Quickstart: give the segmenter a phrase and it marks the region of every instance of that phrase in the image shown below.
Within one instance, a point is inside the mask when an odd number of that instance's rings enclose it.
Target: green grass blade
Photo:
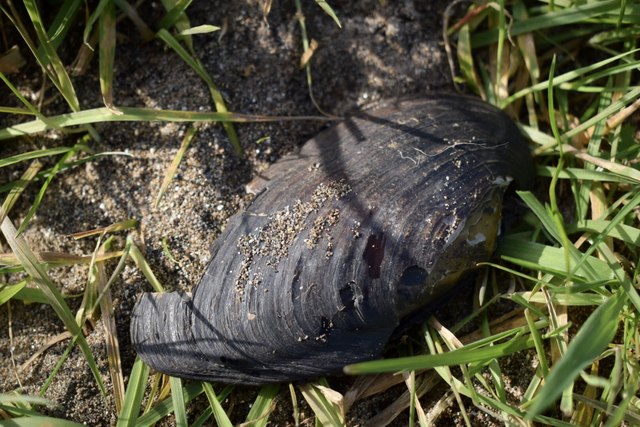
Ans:
[[[117,423],[117,427],[135,427],[138,416],[141,411],[141,406],[149,374],[149,368],[140,358],[136,357],[129,379],[123,403],[123,407],[119,415]]]
[[[505,237],[502,241],[496,253],[503,260],[531,269],[550,273],[560,277],[568,277],[569,273],[564,262],[564,253],[563,249],[532,242],[525,241],[511,237]],[[614,275],[607,263],[590,255],[578,270],[573,272],[573,279],[577,281],[591,281],[614,280]],[[571,259],[570,270],[573,270],[577,264],[577,260]]]
[[[188,128],[182,141],[181,145],[170,166],[166,171],[164,178],[157,196],[152,207],[156,208],[171,182],[189,145],[197,133],[197,129],[194,125]]]
[[[220,427],[233,427],[233,424],[228,417],[228,416],[222,407],[219,400],[214,391],[213,387],[208,383],[203,382],[202,385],[217,424]]]
[[[573,181],[578,180],[586,181],[607,182],[629,184],[637,184],[636,180],[611,172],[591,170],[576,168],[566,168],[558,173],[558,179],[568,179]],[[556,168],[547,166],[537,166],[536,170],[537,176],[552,177]]]
[[[572,225],[569,229],[570,232],[584,231],[588,231],[595,234],[604,234],[608,237],[616,238],[630,245],[636,246],[640,246],[640,229],[630,226],[622,224],[614,224],[610,221],[600,220],[585,220]]]
[[[176,16],[172,25],[177,32],[178,33],[188,30],[191,26],[188,16],[183,12]],[[179,4],[185,2],[189,0],[161,0],[161,2],[166,11],[168,12],[176,8],[183,9],[183,7]],[[183,39],[189,51],[193,55],[195,55],[192,38],[188,36]]]
[[[0,168],[25,161],[45,157],[53,156],[70,152],[75,149],[72,147],[56,147],[54,148],[44,149],[22,153],[12,156],[5,157],[0,159]]]
[[[157,36],[176,52],[202,79],[206,83],[208,87],[217,112],[224,113],[228,111],[222,95],[217,88],[209,74],[198,60],[191,55],[168,31],[162,29],[157,32]],[[232,124],[223,122],[223,126],[237,155],[242,156],[243,152],[235,130]]]
[[[256,398],[246,419],[246,423],[250,423],[254,427],[266,427],[268,422],[270,413],[275,409],[275,398],[277,395],[280,387],[279,384],[269,384],[262,387],[261,388],[257,397]]]
[[[11,403],[29,406],[29,405],[33,404],[40,405],[46,405],[55,406],[55,402],[38,396],[34,396],[19,394],[15,392],[10,393],[0,393],[0,404],[4,404]]]
[[[317,4],[322,8],[324,12],[332,18],[338,27],[342,28],[342,26],[339,19],[333,9],[328,3],[327,1],[323,0],[315,0],[316,4]]]
[[[80,146],[74,146],[71,150],[67,151],[61,159],[55,164],[47,178],[46,178],[23,220],[18,230],[18,235],[20,235],[27,227],[32,218],[36,213],[50,183],[59,171],[68,161],[71,157],[75,155],[77,150],[84,148]]]
[[[48,304],[47,298],[45,294],[37,288],[24,287],[15,295],[14,295],[13,299],[21,301],[28,304],[31,303]]]
[[[83,43],[88,44],[95,24],[100,18],[104,11],[113,0],[100,0],[97,5],[93,11],[90,15],[85,26],[83,34]]]
[[[8,217],[5,217],[1,224],[0,228],[7,242],[25,270],[31,277],[41,290],[47,297],[50,304],[67,329],[77,341],[86,359],[90,369],[103,395],[107,393],[99,371],[94,357],[81,329],[75,321],[74,317],[59,291],[48,276],[44,268],[37,260],[35,256],[23,238],[17,235],[17,231]]]
[[[580,372],[597,358],[612,340],[616,332],[618,324],[618,317],[626,301],[625,293],[617,292],[606,302],[597,308],[585,322],[569,345],[566,352],[557,364],[553,366],[540,391],[539,395],[535,397],[532,404],[527,413],[526,418],[530,420],[536,415],[540,414],[558,398],[564,389],[571,385]]]
[[[590,19],[596,18],[607,13],[618,11],[619,5],[619,0],[609,0],[605,1],[589,2],[586,4],[580,4],[553,12],[549,12],[523,20],[513,22],[510,28],[510,34],[512,37],[517,35],[539,31],[548,28],[554,28],[584,21]],[[473,47],[476,48],[497,42],[498,38],[498,29],[492,29],[475,35],[473,41]]]
[[[29,113],[37,117],[41,120],[46,122],[46,118],[42,115],[34,105],[29,102],[15,86],[8,80],[4,74],[0,72],[0,78],[7,86],[12,91],[13,95],[17,97],[20,101],[26,108]],[[15,114],[15,112],[7,111],[5,112]]]
[[[175,5],[175,6],[170,9],[161,20],[157,26],[162,29],[168,30],[177,23],[179,19],[183,16],[185,11],[189,7],[193,0],[178,0]]]
[[[167,398],[155,405],[149,412],[138,418],[136,425],[138,427],[150,427],[174,411],[173,401],[172,398]],[[202,383],[198,382],[189,384],[185,387],[182,388],[185,404],[192,400],[203,392],[203,388]]]
[[[457,55],[461,73],[465,83],[468,85],[472,92],[482,96],[482,86],[475,70],[474,61],[472,53],[470,33],[468,25],[464,25],[460,30],[458,34]]]
[[[131,157],[133,154],[121,152],[103,152],[88,156],[69,162],[63,166],[58,172],[64,171],[103,157],[115,155]],[[18,180],[1,185],[0,186],[0,193],[10,192],[14,187],[22,185],[23,181],[19,178]],[[36,181],[46,179],[53,169],[49,168],[39,172],[34,176],[33,180]]]
[[[46,70],[54,70],[50,75],[52,81],[74,112],[80,110],[80,105],[74,88],[63,64],[52,45],[45,29],[35,0],[23,0],[24,4],[32,23],[41,46],[44,48],[44,54],[38,57],[41,66]]]
[[[123,114],[115,114],[106,107],[102,107],[74,113],[63,114],[48,118],[47,122],[38,119],[8,127],[0,130],[0,140],[42,132],[59,127],[63,128],[93,123],[110,122],[140,121],[151,122],[159,121],[176,122],[231,122],[238,123],[310,120],[327,121],[334,120],[323,116],[276,116],[250,115],[226,112],[204,112],[190,111],[158,110],[150,108],[132,107],[120,107],[119,111]]]
[[[636,53],[639,49],[635,49],[630,51],[621,53],[598,62],[574,69],[560,75],[554,76],[554,81],[556,85],[560,86],[565,83],[567,83],[590,72],[603,68],[608,65]],[[547,90],[550,82],[547,80],[521,90],[510,96],[504,101],[503,106],[508,105],[514,101],[529,94],[542,91]]]
[[[27,280],[23,280],[19,282],[14,284],[0,284],[0,306],[10,300],[27,285]],[[1,400],[2,395],[0,395]]]
[[[58,48],[65,39],[67,32],[73,27],[73,23],[82,4],[82,0],[65,0],[58,10],[56,15],[49,28],[47,35],[53,48],[57,50]],[[39,55],[44,55],[44,50],[42,46],[39,46]]]
[[[169,380],[171,388],[171,397],[174,409],[175,423],[176,427],[187,427],[188,424],[187,420],[186,409],[185,405],[184,396],[182,392],[182,382],[180,378],[174,377],[169,377]]]
[[[164,292],[164,288],[156,277],[151,268],[146,260],[143,255],[130,237],[127,237],[127,244],[130,245],[130,250],[129,255],[136,265],[140,270],[156,292]]]
[[[11,189],[8,195],[0,208],[0,223],[2,223],[15,204],[22,193],[25,189],[32,181],[42,166],[42,165],[38,160],[32,162],[25,172],[23,174],[20,179]]]
[[[506,342],[487,347],[473,348],[465,347],[445,353],[439,354],[425,355],[375,361],[349,365],[344,368],[344,372],[348,374],[362,374],[388,372],[409,371],[414,370],[429,369],[442,366],[451,366],[464,364],[490,361],[495,358],[502,357],[526,349],[534,347],[534,339],[530,336],[518,336]]]

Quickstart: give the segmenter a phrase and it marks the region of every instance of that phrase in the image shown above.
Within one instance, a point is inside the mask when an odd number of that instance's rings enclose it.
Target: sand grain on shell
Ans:
[[[237,246],[244,258],[241,265],[240,272],[235,283],[236,294],[241,299],[245,292],[246,286],[256,286],[261,283],[260,272],[252,270],[253,261],[258,257],[265,257],[269,259],[266,264],[276,269],[280,260],[288,256],[290,246],[297,237],[306,230],[307,219],[311,214],[320,210],[330,198],[337,200],[343,197],[351,191],[350,187],[343,179],[326,184],[320,183],[317,187],[308,201],[295,200],[292,207],[288,205],[269,216],[267,223],[254,233],[243,235],[239,238]],[[318,217],[309,231],[309,235],[317,235],[324,227],[325,217]]]

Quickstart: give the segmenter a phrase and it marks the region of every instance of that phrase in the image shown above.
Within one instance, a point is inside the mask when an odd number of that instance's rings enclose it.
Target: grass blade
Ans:
[[[228,417],[228,416],[222,407],[217,397],[211,384],[203,382],[202,385],[217,424],[220,427],[233,427],[233,424]]]
[[[270,413],[275,409],[275,398],[280,388],[279,384],[269,384],[262,387],[261,388],[257,397],[253,404],[249,413],[247,416],[245,424],[249,424],[253,427],[266,427],[268,422]]]
[[[18,229],[18,235],[20,235],[26,228],[29,224],[31,218],[35,215],[49,185],[53,179],[60,170],[77,151],[81,149],[85,149],[87,148],[76,144],[71,150],[67,151],[64,155],[54,166],[42,185],[23,221]]]
[[[99,62],[100,84],[104,104],[108,108],[115,114],[120,114],[115,106],[113,100],[113,78],[116,43],[116,24],[115,7],[113,1],[108,1],[99,17]]]
[[[300,387],[300,391],[322,425],[327,426],[344,426],[344,416],[341,407],[338,403],[342,396],[338,393],[322,385],[309,383]]]
[[[206,83],[208,87],[217,112],[224,113],[228,111],[223,98],[209,74],[198,60],[191,55],[168,31],[162,29],[158,31],[157,36],[176,52],[202,79]],[[223,122],[223,126],[237,155],[242,156],[242,149],[236,133],[235,129],[231,123]]]
[[[568,347],[566,352],[562,358],[551,370],[538,396],[534,398],[526,416],[529,420],[540,414],[559,397],[563,390],[571,385],[580,372],[597,358],[611,341],[616,333],[618,322],[618,317],[626,301],[625,293],[619,291],[595,310],[580,329]]]
[[[159,28],[167,30],[174,26],[178,20],[184,16],[184,13],[190,5],[193,0],[178,0],[175,5],[175,6],[170,9],[161,20],[158,25]]]
[[[267,122],[309,120],[329,121],[333,119],[322,116],[275,116],[253,115],[225,112],[204,112],[190,111],[158,110],[150,108],[132,107],[120,107],[119,111],[123,114],[115,114],[105,107],[86,110],[50,117],[46,122],[38,119],[8,127],[0,130],[0,140],[42,132],[59,127],[63,128],[94,123],[109,122],[141,121],[150,122],[160,121],[177,122],[228,122],[232,123]]]
[[[69,236],[77,240],[80,239],[100,234],[104,234],[127,230],[137,227],[139,221],[135,219],[129,219],[123,221],[117,222],[106,227],[100,227],[95,229],[74,233]]]
[[[136,357],[129,379],[125,395],[123,402],[123,406],[118,418],[117,427],[130,427],[135,426],[139,414],[144,393],[146,386],[150,368],[140,359]]]
[[[360,363],[346,366],[343,371],[348,374],[362,374],[405,371],[429,369],[441,366],[450,366],[471,363],[482,362],[496,358],[505,356],[534,346],[534,341],[532,337],[528,336],[520,336],[512,339],[507,342],[493,345],[488,347],[474,348],[465,347],[445,353],[439,354],[415,356],[401,358]]]
[[[162,197],[170,184],[189,145],[197,133],[197,129],[194,125],[188,128],[183,139],[180,147],[166,173],[157,196],[152,207],[157,208]]]
[[[547,28],[558,27],[575,23],[598,17],[607,13],[619,11],[619,0],[608,0],[606,1],[589,2],[585,4],[576,3],[576,6],[566,8],[553,12],[549,12],[533,17],[524,20],[516,21],[510,26],[510,34],[512,37],[517,35],[539,31]],[[473,41],[473,47],[476,48],[497,42],[499,29],[492,29],[475,35]]]
[[[130,236],[127,239],[127,244],[131,246],[130,253],[130,257],[146,278],[156,292],[164,292],[164,288],[156,277],[143,255],[134,243]]]
[[[38,150],[22,153],[12,156],[10,156],[0,159],[0,168],[25,161],[45,157],[54,156],[60,154],[68,153],[70,151],[74,150],[74,147],[56,147],[54,148]]]
[[[171,396],[174,410],[175,420],[175,425],[179,427],[187,427],[188,423],[187,420],[184,396],[182,392],[182,382],[180,378],[174,377],[170,377],[169,379],[171,387]]]
[[[138,418],[136,426],[141,427],[147,427],[151,426],[174,411],[173,401],[172,398],[167,398],[154,406],[149,412]],[[202,383],[196,382],[197,383],[192,383],[182,388],[184,402],[187,403],[202,393],[203,389]]]
[[[17,231],[8,217],[5,217],[1,224],[0,228],[7,242],[25,270],[30,275],[33,280],[47,297],[51,305],[58,316],[77,341],[86,359],[90,369],[103,395],[107,393],[98,369],[97,365],[90,348],[82,332],[64,299],[43,268],[23,238],[17,235]]]
[[[62,419],[44,416],[24,416],[26,417],[12,418],[11,420],[3,421],[2,424],[7,427],[41,427],[45,426],[56,427],[84,427],[84,425],[79,423]]]
[[[41,167],[43,165],[38,161],[33,161],[21,177],[18,183],[12,187],[7,197],[0,208],[0,223],[2,223],[24,190],[32,181]]]
[[[105,336],[105,342],[107,353],[107,359],[111,378],[116,409],[118,415],[122,410],[125,397],[125,390],[117,331],[116,323],[113,315],[114,311],[113,303],[109,289],[111,280],[107,281],[105,269],[104,261],[97,261],[95,265],[96,274],[93,276],[95,280],[95,288],[99,294],[95,301],[100,305],[100,310]],[[96,255],[104,255],[108,249],[108,242],[104,243]],[[126,258],[126,250],[121,259],[122,269],[124,266],[123,262]]]
[[[0,284],[0,306],[10,300],[27,285],[27,280],[23,280],[15,284]]]
[[[342,28],[342,26],[339,19],[335,13],[333,9],[328,3],[327,1],[323,0],[315,0],[318,5],[322,8],[324,12],[332,18],[338,27]]]
[[[65,99],[73,111],[80,111],[80,105],[74,88],[63,64],[52,45],[45,29],[35,0],[24,0],[24,4],[32,23],[41,46],[44,50],[44,55],[37,55],[38,60],[43,69],[54,71],[49,73],[51,80]]]

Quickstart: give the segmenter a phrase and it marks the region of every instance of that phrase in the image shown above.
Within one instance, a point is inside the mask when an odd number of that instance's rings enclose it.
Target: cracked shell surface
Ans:
[[[432,98],[386,102],[331,127],[306,143],[297,154],[283,158],[267,170],[254,200],[246,210],[233,216],[212,248],[212,258],[200,283],[192,293],[144,294],[135,307],[131,327],[132,341],[140,357],[154,369],[177,377],[244,384],[305,380],[340,371],[345,365],[379,357],[388,340],[407,316],[429,307],[452,290],[461,275],[492,256],[499,231],[503,195],[512,181],[519,188],[529,188],[534,180],[530,154],[516,127],[502,112],[477,99],[455,95],[439,95]]]

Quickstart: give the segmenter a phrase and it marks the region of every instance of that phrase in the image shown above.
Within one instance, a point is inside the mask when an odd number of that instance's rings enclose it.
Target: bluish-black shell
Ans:
[[[246,384],[304,380],[336,372],[345,365],[378,357],[402,319],[451,291],[459,276],[493,255],[499,230],[503,195],[511,182],[523,189],[533,184],[533,169],[529,152],[516,127],[502,112],[478,100],[453,94],[425,99],[388,102],[330,128],[306,143],[298,154],[284,158],[268,169],[266,184],[246,210],[232,217],[213,247],[212,258],[203,277],[192,293],[145,294],[135,307],[131,327],[132,341],[140,357],[154,369],[179,377]]]

